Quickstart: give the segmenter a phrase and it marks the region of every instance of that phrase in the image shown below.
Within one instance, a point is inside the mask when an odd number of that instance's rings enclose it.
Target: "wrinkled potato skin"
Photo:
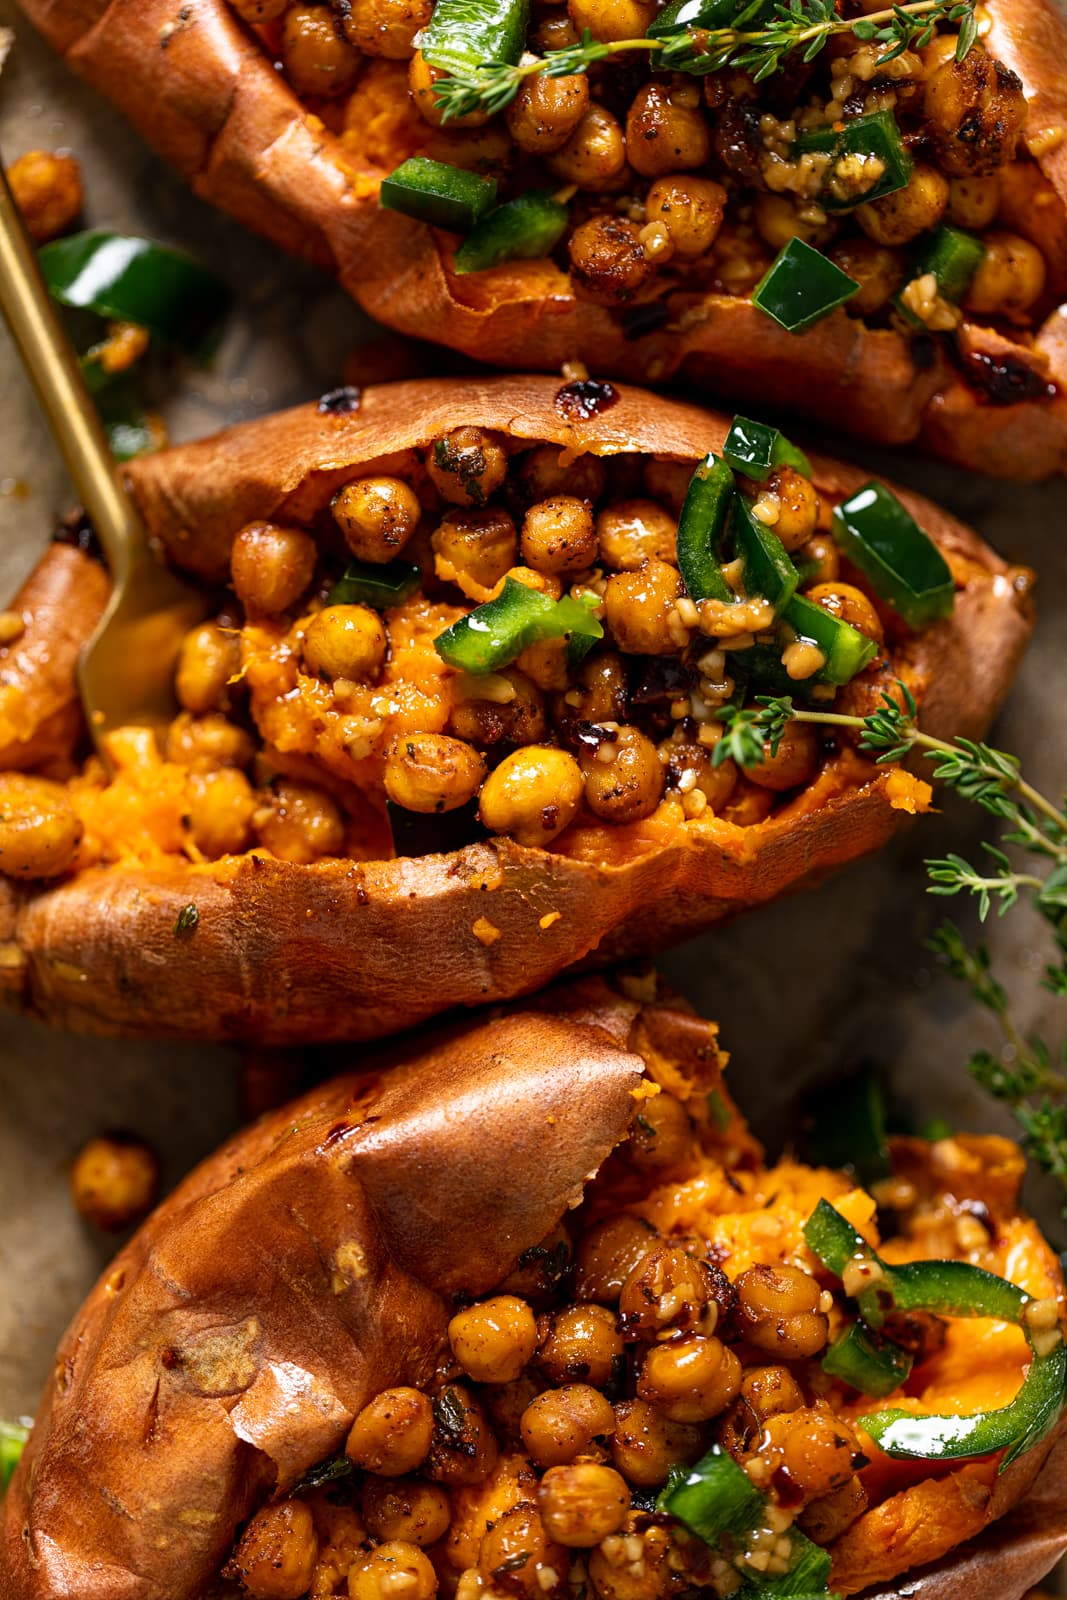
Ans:
[[[598,963],[668,944],[880,846],[898,826],[883,771],[847,750],[825,761],[808,789],[754,833],[721,818],[677,828],[651,819],[625,827],[585,824],[550,852],[499,837],[446,855],[375,861],[322,860],[310,866],[245,856],[195,866],[177,861],[92,868],[53,891],[32,894],[0,881],[0,939],[17,945],[25,960],[0,969],[0,998],[76,1031],[289,1042],[385,1035],[460,1004],[490,1002],[532,991],[595,950]],[[720,448],[729,423],[725,417],[620,385],[616,402],[589,422],[567,424],[556,407],[558,378],[494,378],[417,382],[365,389],[358,412],[326,417],[310,404],[132,464],[127,479],[149,527],[179,566],[210,583],[225,577],[236,531],[255,519],[312,521],[355,470],[376,473],[460,423],[604,456],[632,448],[691,463]],[[995,582],[1011,570],[963,526],[923,499],[901,490],[903,500],[950,557],[972,563],[952,619],[908,640],[899,659],[932,733],[980,735],[1006,691],[1032,626],[1025,582]],[[868,475],[816,456],[815,481],[825,493],[850,494]],[[192,901],[200,913],[194,936],[180,942],[173,936],[177,914]],[[472,931],[483,916],[501,933],[487,946]]]
[[[926,369],[915,364],[907,340],[887,329],[870,329],[841,309],[799,338],[782,330],[744,300],[709,293],[681,335],[671,327],[629,340],[611,309],[579,300],[552,260],[521,262],[459,280],[451,272],[451,245],[434,231],[377,205],[378,181],[408,150],[379,168],[370,156],[345,152],[331,133],[310,125],[293,94],[223,0],[193,0],[189,26],[174,30],[172,0],[20,0],[29,16],[73,66],[109,97],[200,194],[268,238],[332,271],[369,312],[404,334],[449,344],[484,361],[520,370],[534,359],[547,371],[571,360],[637,381],[685,380],[704,384],[737,402],[814,416],[870,439],[896,444],[918,438],[927,449],[986,474],[1032,479],[1067,471],[1067,354],[1057,340],[1054,317],[1037,336],[1037,349],[1052,358],[1050,374],[1066,388],[1056,399],[1001,407],[980,404],[943,359]],[[988,48],[1023,78],[1033,129],[1055,128],[1067,118],[1067,90],[1062,72],[1067,26],[1055,0],[992,0]],[[1062,202],[1067,200],[1067,144],[1038,155]],[[670,311],[689,314],[693,297],[687,294]],[[351,164],[361,175],[350,184]]]

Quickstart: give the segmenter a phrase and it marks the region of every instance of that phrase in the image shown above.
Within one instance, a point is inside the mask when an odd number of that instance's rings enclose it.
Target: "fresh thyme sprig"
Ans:
[[[759,761],[768,747],[775,754],[790,722],[800,720],[859,732],[859,746],[882,764],[897,762],[916,747],[935,763],[933,776],[1004,825],[1000,843],[982,845],[991,866],[983,872],[955,853],[926,862],[931,895],[968,894],[976,899],[980,920],[985,921],[994,906],[1001,916],[1025,896],[1052,930],[1056,958],[1046,965],[1042,983],[1052,994],[1067,998],[1067,806],[1057,806],[1025,781],[1017,758],[983,743],[966,739],[943,741],[918,728],[916,703],[906,687],[898,682],[899,700],[885,693],[881,706],[865,718],[796,706],[790,697],[759,697],[754,707],[725,707],[719,714],[725,730],[711,757],[716,766],[731,758],[743,766]],[[958,928],[946,919],[929,946],[996,1021],[1002,1042],[999,1055],[981,1049],[971,1057],[967,1068],[984,1089],[1014,1112],[1027,1154],[1059,1182],[1067,1197],[1067,1038],[1056,1053],[1044,1039],[1025,1035],[1011,1017],[1006,991],[994,975],[988,946],[969,947]],[[1001,845],[1015,846],[1032,857],[1035,870],[1019,870]]]
[[[962,61],[976,38],[975,0],[910,0],[864,16],[845,18],[835,12],[834,0],[778,0],[768,20],[756,28],[682,26],[661,38],[646,37],[600,42],[585,29],[580,42],[516,64],[478,60],[468,54],[443,47],[424,51],[428,63],[446,75],[434,83],[434,97],[445,124],[472,113],[496,114],[512,101],[524,80],[539,73],[554,77],[584,73],[594,64],[620,54],[646,50],[653,57],[656,69],[707,75],[730,67],[750,72],[757,83],[779,70],[785,57],[799,51],[805,62],[812,60],[834,35],[850,33],[858,40],[882,46],[878,64],[888,63],[908,49],[926,46],[940,23],[959,24],[956,57]]]

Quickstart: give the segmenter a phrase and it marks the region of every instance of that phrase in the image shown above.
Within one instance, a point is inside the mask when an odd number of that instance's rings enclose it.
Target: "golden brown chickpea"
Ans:
[[[254,26],[259,26],[279,18],[291,0],[230,0],[231,6],[243,20]]]
[[[512,138],[522,151],[537,155],[551,154],[561,149],[579,124],[589,105],[588,79],[584,73],[557,77],[538,73],[524,79],[506,114],[507,125]]]
[[[710,147],[708,129],[698,100],[690,105],[690,85],[676,91],[668,83],[654,79],[639,90],[629,108],[626,124],[626,146],[630,165],[643,176],[655,178],[706,165]]]
[[[572,46],[578,43],[580,38],[578,31],[567,13],[553,10],[546,12],[537,22],[530,37],[530,49],[542,52]]]
[[[854,1476],[838,1489],[813,1501],[798,1519],[800,1525],[809,1538],[824,1546],[830,1545],[846,1531],[868,1507],[868,1494],[859,1477]]]
[[[652,1403],[669,1420],[684,1423],[698,1423],[719,1415],[736,1397],[740,1390],[741,1364],[735,1353],[715,1337],[692,1336],[653,1346],[646,1356],[637,1383],[637,1396]]]
[[[579,36],[587,29],[595,40],[602,42],[642,38],[656,14],[655,0],[567,0],[568,14]]]
[[[548,1578],[547,1565],[548,1547],[539,1510],[532,1501],[524,1500],[512,1506],[490,1524],[482,1538],[478,1560],[478,1569],[484,1590],[529,1596],[543,1595],[546,1591],[541,1584],[542,1577]]]
[[[772,1415],[798,1410],[804,1404],[803,1395],[795,1378],[788,1368],[781,1366],[767,1366],[748,1369],[744,1374],[741,1383],[741,1395],[761,1420]]]
[[[774,792],[751,782],[742,775],[720,813],[723,819],[739,827],[747,827],[757,825],[769,816],[774,806]]]
[[[67,231],[81,212],[84,200],[80,167],[75,158],[67,154],[43,151],[30,151],[19,157],[6,170],[8,181],[31,238],[37,244],[42,244]]]
[[[399,554],[416,530],[421,514],[421,506],[415,491],[402,479],[380,476],[372,476],[348,482],[335,496],[330,509],[351,551],[358,559],[372,563],[387,563]]]
[[[312,618],[303,637],[302,652],[307,671],[333,679],[341,678],[356,681],[375,681],[384,663],[388,642],[385,628],[377,612],[363,604],[339,604],[326,607]]]
[[[1039,299],[1045,287],[1046,265],[1041,251],[1026,238],[1004,231],[987,233],[983,239],[986,249],[963,296],[963,306],[979,315],[1017,318]]]
[[[499,507],[486,507],[482,509],[454,509],[446,514],[430,538],[435,555],[435,573],[442,581],[455,583],[468,597],[481,603],[489,598],[490,593],[517,561],[518,541],[515,525],[507,511]]]
[[[350,1570],[348,1576],[348,1594],[351,1600],[396,1600],[397,1595],[403,1595],[404,1600],[428,1600],[437,1593],[438,1581],[435,1569],[428,1558],[418,1546],[408,1541],[394,1540],[383,1543],[364,1554]]]
[[[535,570],[551,573],[574,573],[589,567],[596,560],[597,544],[591,508],[585,501],[574,497],[559,495],[532,505],[526,513],[523,523],[520,548],[523,562]]]
[[[438,491],[445,500],[454,505],[480,507],[502,486],[507,473],[507,454],[498,436],[490,431],[474,426],[461,426],[433,443],[427,461],[428,475]]]
[[[774,250],[778,251],[793,238],[799,238],[817,248],[823,248],[831,241],[836,225],[830,220],[813,220],[807,207],[800,205],[790,196],[766,191],[758,191],[753,200],[753,218],[758,235]]]
[[[854,209],[853,214],[864,232],[877,243],[890,247],[908,244],[920,234],[934,228],[942,218],[948,202],[948,180],[939,170],[923,163],[917,163],[906,186],[877,200],[865,202]]]
[[[884,630],[877,612],[867,595],[853,585],[840,582],[817,584],[804,591],[807,599],[820,606],[834,616],[856,628],[880,645],[884,642]]]
[[[763,1446],[769,1454],[781,1452],[781,1460],[794,1489],[809,1501],[841,1488],[851,1480],[854,1469],[853,1462],[858,1452],[858,1442],[849,1425],[835,1414],[824,1402],[784,1414],[777,1414],[764,1421]]]
[[[589,1549],[623,1527],[630,1505],[630,1491],[623,1478],[612,1468],[590,1461],[579,1461],[572,1464],[554,1465],[544,1474],[538,1489],[538,1501],[545,1530],[549,1537],[568,1548]]]
[[[363,1483],[361,1493],[361,1507],[368,1531],[377,1540],[403,1540],[424,1548],[437,1542],[447,1531],[451,1518],[451,1507],[447,1492],[439,1486],[423,1482],[416,1478],[386,1479],[367,1476]]]
[[[421,50],[416,50],[409,64],[409,88],[419,113],[430,126],[437,128],[444,126],[444,110],[437,97],[435,85],[448,74],[431,65],[425,58]],[[450,117],[447,124],[449,130],[482,127],[489,121],[488,112],[475,110],[458,117]]]
[[[571,276],[576,293],[594,303],[609,306],[621,305],[633,297],[647,282],[653,270],[652,263],[645,254],[639,231],[635,225],[616,215],[602,212],[579,225],[571,235],[569,245]]]
[[[576,184],[580,189],[596,192],[606,189],[622,172],[626,161],[626,150],[623,130],[618,120],[608,109],[594,102],[589,105],[566,142],[548,158],[548,165],[552,172],[564,182]]]
[[[703,794],[710,810],[717,813],[727,804],[736,786],[738,775],[736,765],[730,760],[722,761],[718,767],[713,766],[709,750],[700,744],[672,738],[659,747],[668,754],[668,780],[672,788],[684,793],[697,789]],[[688,778],[689,772],[695,775],[693,779]]]
[[[240,638],[233,629],[227,629],[214,622],[207,622],[190,631],[183,638],[176,671],[175,686],[179,702],[186,710],[195,713],[223,710],[228,705],[230,683],[240,672]]]
[[[384,787],[390,800],[408,810],[426,814],[450,811],[469,802],[477,793],[485,775],[485,762],[479,753],[461,741],[441,734],[414,733],[399,735],[390,747],[383,776]]]
[[[1000,190],[1000,177],[994,173],[986,176],[963,176],[951,179],[946,220],[960,227],[975,231],[982,231],[994,220],[999,206]]]
[[[527,505],[559,495],[568,495],[590,503],[598,501],[605,493],[606,469],[602,459],[587,452],[572,458],[557,445],[544,444],[527,451],[517,458],[513,474],[512,486],[520,503]]]
[[[610,567],[620,571],[637,572],[649,558],[676,565],[677,521],[660,504],[649,499],[632,499],[613,503],[597,513],[596,534],[601,559]]]
[[[345,825],[337,804],[325,791],[307,784],[281,779],[276,785],[269,803],[255,812],[254,822],[261,844],[276,858],[307,865],[325,856],[337,856],[343,853],[345,838]]]
[[[631,1125],[630,1137],[626,1146],[626,1156],[639,1171],[655,1171],[678,1165],[692,1153],[692,1130],[689,1116],[677,1096],[661,1090],[659,1094],[642,1101]]]
[[[72,865],[83,834],[83,824],[74,811],[62,786],[47,779],[14,772],[0,773],[0,874],[17,879],[50,878],[60,875]]]
[[[605,618],[619,648],[623,653],[649,655],[678,653],[680,644],[672,625],[677,600],[681,592],[681,584],[676,568],[658,558],[649,558],[638,570],[615,573],[608,580],[604,591]]]
[[[594,815],[617,825],[642,820],[655,810],[663,794],[666,782],[666,770],[652,741],[634,726],[623,726],[591,756],[581,760],[586,803]],[[609,748],[614,751],[609,761],[601,758]]]
[[[660,1242],[643,1256],[632,1269],[621,1289],[619,1301],[619,1324],[627,1338],[657,1339],[672,1334],[713,1334],[718,1318],[718,1305],[712,1294],[712,1280],[706,1265],[676,1245]]]
[[[671,1421],[647,1401],[638,1398],[615,1404],[615,1429],[610,1448],[614,1465],[628,1483],[641,1487],[650,1487],[663,1483],[673,1465],[694,1460],[701,1450],[701,1432],[696,1426]]]
[[[645,198],[645,222],[661,222],[666,228],[675,253],[683,259],[694,259],[705,253],[713,243],[720,229],[726,204],[726,192],[721,185],[711,180],[687,174],[660,177],[651,186]]]
[[[533,1355],[537,1342],[536,1320],[529,1304],[515,1296],[499,1295],[475,1304],[455,1314],[448,1324],[449,1341],[455,1358],[470,1377],[479,1383],[504,1383],[516,1379]]]
[[[579,668],[565,694],[555,702],[555,718],[562,726],[569,721],[603,722],[624,720],[628,693],[626,670],[621,657],[613,651],[602,651],[586,658]]]
[[[429,1452],[434,1426],[433,1410],[429,1398],[422,1392],[409,1386],[383,1390],[359,1412],[352,1425],[345,1447],[347,1457],[359,1468],[382,1477],[393,1478],[413,1472],[422,1465]]]
[[[818,532],[809,539],[798,551],[798,562],[807,569],[809,583],[833,583],[837,580],[840,570],[840,555],[836,543],[830,533]]]
[[[448,1485],[480,1484],[493,1470],[498,1460],[498,1446],[481,1405],[469,1389],[459,1383],[450,1383],[437,1398],[434,1404],[436,1426],[424,1475],[434,1481]]]
[[[575,1294],[581,1299],[600,1302],[610,1305],[617,1304],[623,1286],[633,1269],[659,1243],[659,1235],[653,1226],[642,1218],[621,1213],[595,1225],[584,1234],[579,1244],[576,1256]]]
[[[504,759],[487,778],[481,792],[479,814],[482,823],[494,833],[508,833],[520,844],[534,847],[546,845],[571,822],[577,813],[584,790],[583,776],[578,763],[566,752],[553,747],[528,746],[513,752]]]
[[[208,772],[224,766],[247,767],[253,759],[255,748],[251,735],[221,715],[211,714],[195,717],[184,711],[168,727],[166,741],[166,758],[195,772]]]
[[[951,58],[935,68],[926,81],[923,102],[926,135],[932,140],[941,169],[951,177],[984,176],[1011,161],[1026,120],[1027,108],[1020,79],[998,59],[989,56],[981,44],[974,45],[961,63]]]
[[[346,37],[356,49],[368,55],[406,61],[413,52],[415,35],[429,23],[433,10],[432,0],[347,0],[342,12],[342,25]]]
[[[70,1175],[72,1198],[79,1214],[101,1229],[115,1232],[124,1230],[142,1219],[153,1207],[158,1193],[160,1174],[159,1163],[153,1151],[141,1140],[123,1135],[108,1135],[90,1139],[76,1157]]]
[[[811,779],[818,765],[819,745],[816,730],[811,724],[792,722],[787,725],[776,754],[772,755],[766,745],[763,761],[745,767],[744,771],[750,781],[764,788],[778,792],[800,787]]]
[[[850,236],[835,245],[829,252],[831,260],[860,286],[859,292],[849,299],[845,308],[853,315],[868,319],[883,310],[904,280],[904,262],[899,253],[861,234]]]
[[[588,1559],[588,1574],[593,1594],[600,1600],[666,1600],[677,1592],[680,1576],[673,1568],[672,1560],[677,1561],[675,1541],[668,1529],[661,1526],[647,1527],[637,1523],[632,1513],[622,1527],[619,1546],[602,1543],[591,1550]],[[635,1553],[640,1545],[640,1559],[630,1560],[627,1551]],[[632,1537],[634,1545],[627,1543]]]
[[[545,739],[547,729],[543,697],[539,689],[519,670],[510,668],[492,676],[511,688],[511,698],[480,698],[473,694],[466,694],[454,704],[450,717],[449,730],[458,738],[480,749],[486,749],[502,742],[525,745]]]
[[[552,1384],[587,1383],[598,1389],[606,1387],[615,1374],[617,1361],[622,1357],[623,1345],[613,1313],[603,1306],[593,1303],[575,1303],[543,1316],[538,1321],[537,1364]]]
[[[764,491],[777,496],[779,509],[778,519],[774,524],[774,531],[788,552],[794,552],[813,535],[817,527],[819,505],[817,493],[811,481],[798,471],[790,467],[780,467],[770,474],[764,486]]]
[[[333,6],[323,4],[293,4],[284,15],[280,52],[286,76],[297,95],[313,97],[333,97],[345,93],[355,81],[360,65],[360,55],[342,35]]]
[[[520,1422],[520,1433],[526,1449],[538,1466],[547,1467],[569,1463],[577,1457],[588,1453],[593,1441],[610,1435],[614,1427],[614,1413],[611,1404],[599,1390],[585,1383],[570,1383],[558,1389],[548,1390],[536,1397],[523,1413]]]
[[[294,605],[310,584],[316,561],[316,545],[310,535],[299,529],[263,522],[255,522],[245,526],[236,536],[230,558],[232,580],[239,599],[250,614],[276,615]]]
[[[514,1294],[533,1303],[543,1302],[545,1297],[555,1295],[571,1261],[571,1242],[562,1221],[536,1245],[522,1252],[515,1265],[501,1286],[503,1292]]]
[[[244,771],[233,767],[225,767],[215,771],[192,775],[189,787],[188,820],[193,843],[202,854],[210,859],[243,852],[250,846],[252,835],[252,820],[258,805]]]
[[[798,1360],[813,1356],[825,1346],[828,1335],[828,1318],[819,1308],[820,1290],[813,1277],[801,1269],[783,1264],[778,1266],[756,1265],[742,1273],[736,1282],[737,1296],[735,1319],[739,1330],[747,1341],[761,1351],[784,1360]]]
[[[225,1576],[239,1579],[244,1590],[256,1600],[301,1600],[310,1586],[318,1555],[318,1544],[311,1509],[301,1500],[287,1500],[260,1510],[247,1525],[225,1571]]]

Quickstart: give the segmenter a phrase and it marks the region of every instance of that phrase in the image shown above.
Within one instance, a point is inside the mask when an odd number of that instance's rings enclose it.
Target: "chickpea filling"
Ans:
[[[902,332],[956,335],[963,320],[993,325],[1017,346],[1012,398],[1039,398],[1050,391],[1044,356],[1028,347],[1064,289],[1057,237],[1050,227],[1059,204],[1033,157],[1065,131],[1029,125],[1022,83],[978,38],[961,61],[954,59],[959,25],[938,16],[936,31],[886,60],[887,47],[844,32],[810,63],[793,54],[763,82],[731,66],[711,73],[654,72],[654,54],[627,50],[566,76],[527,75],[506,107],[447,116],[435,91],[445,75],[416,46],[434,16],[433,0],[355,0],[335,7],[296,0],[230,0],[238,14],[254,27],[309,110],[339,136],[357,193],[414,156],[496,179],[501,203],[532,192],[553,193],[567,206],[567,222],[553,257],[577,298],[620,312],[656,301],[664,313],[659,324],[635,313],[634,331],[701,315],[700,296],[749,297],[788,241],[798,239],[830,257],[859,287],[847,304],[848,315]],[[658,15],[656,0],[546,0],[533,6],[523,63],[571,46],[641,39]],[[817,137],[880,113],[895,120],[908,179],[884,194],[887,159],[873,150],[828,153]],[[925,248],[944,226],[976,236],[981,257],[966,286],[947,299],[922,263]],[[453,277],[452,293],[479,297],[477,278]],[[959,370],[977,391],[981,374],[963,359]],[[871,7],[846,2],[840,14],[858,18]],[[998,400],[987,382],[983,398]]]
[[[1033,1296],[1033,1314],[1059,1339],[1054,1266],[1013,1204],[1023,1158],[1003,1139],[897,1140],[894,1175],[877,1188],[883,1204],[845,1175],[784,1160],[769,1168],[723,1089],[713,1032],[701,1044],[682,1065],[655,1066],[637,1089],[630,1133],[586,1188],[583,1201],[486,1296],[456,1296],[439,1349],[421,1357],[421,1376],[373,1395],[355,1417],[341,1450],[257,1511],[242,1529],[223,1574],[259,1600],[320,1600],[339,1595],[375,1600],[592,1594],[603,1600],[665,1600],[702,1590],[718,1596],[759,1593],[761,1584],[791,1570],[798,1548],[828,1547],[835,1563],[829,1587],[848,1594],[872,1582],[861,1530],[897,1494],[940,1493],[930,1474],[883,1456],[862,1430],[874,1402],[826,1371],[823,1357],[855,1315],[843,1286],[805,1245],[804,1221],[824,1199],[877,1247],[887,1263],[936,1257],[1012,1273]],[[1018,1326],[993,1329],[976,1357],[975,1323],[915,1312],[895,1314],[889,1330],[915,1357],[905,1406],[967,1410],[976,1380],[1010,1393],[1025,1366],[1025,1342]],[[751,1531],[708,1543],[658,1502],[671,1475],[715,1450],[738,1466],[763,1507]],[[974,1224],[979,1194],[987,1226]],[[993,1480],[995,1461],[974,1469]]]

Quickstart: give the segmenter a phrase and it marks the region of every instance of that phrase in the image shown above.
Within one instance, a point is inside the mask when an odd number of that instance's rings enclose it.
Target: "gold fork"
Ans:
[[[161,725],[174,714],[173,673],[183,635],[208,612],[208,597],[177,576],[154,556],[138,512],[124,488],[76,356],[70,345],[44,283],[0,161],[0,307],[77,492],[106,555],[112,578],[111,601],[79,660],[78,686],[88,726],[105,760],[104,736],[115,727],[132,724]]]

